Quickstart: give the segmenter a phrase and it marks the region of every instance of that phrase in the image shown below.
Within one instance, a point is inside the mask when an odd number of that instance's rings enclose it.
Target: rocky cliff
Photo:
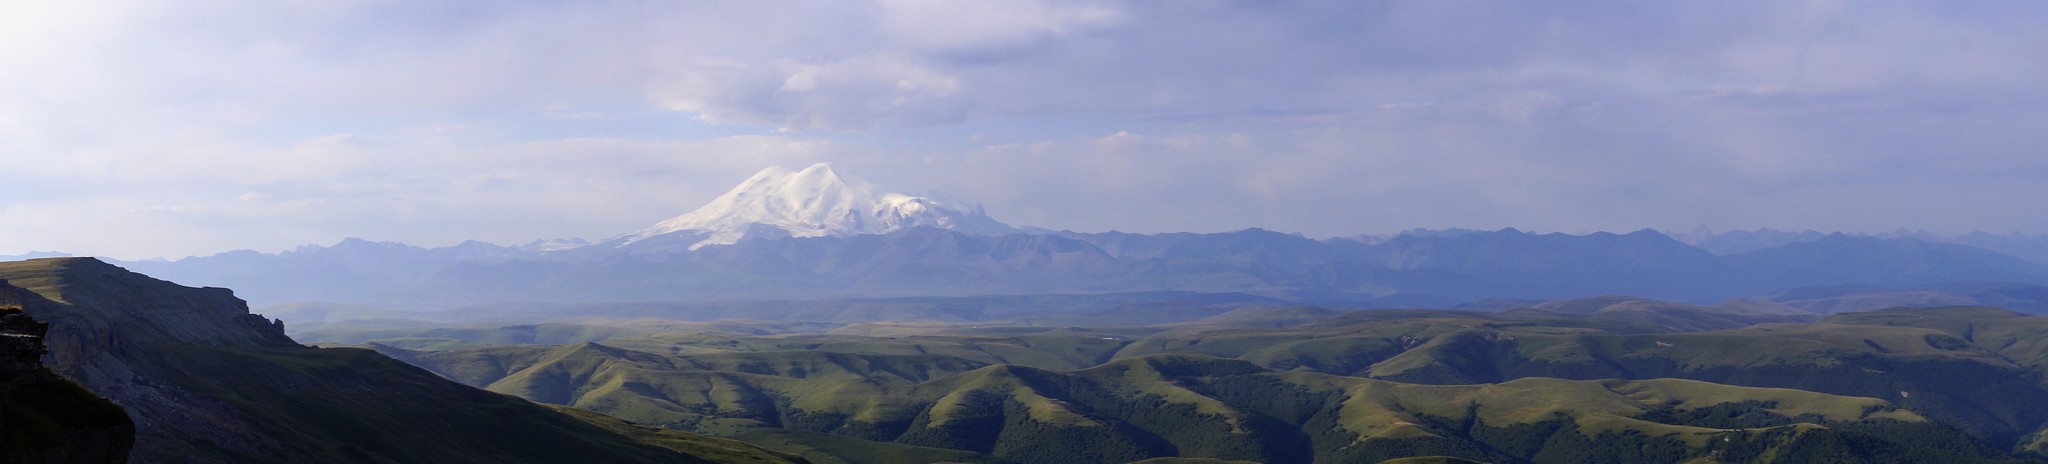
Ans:
[[[39,358],[47,352],[43,342],[48,327],[25,314],[18,306],[0,305],[0,463],[126,463],[135,437],[134,423],[120,407],[55,374],[43,366]]]
[[[49,324],[49,368],[126,408],[135,423],[134,462],[798,462],[802,460],[732,441],[677,433],[635,432],[629,426],[567,415],[526,401],[465,386],[367,350],[306,348],[285,336],[281,324],[250,313],[245,303],[226,289],[183,287],[89,258],[63,258],[0,263],[0,305],[14,305]]]
[[[226,289],[190,289],[134,273],[93,259],[55,258],[0,264],[0,277],[9,283],[0,287],[0,305],[15,304],[51,326],[48,341],[50,369],[126,407],[135,421],[138,435],[136,457],[143,462],[178,462],[209,445],[238,449],[274,449],[280,446],[220,401],[182,387],[176,367],[178,355],[191,347],[226,346],[297,346],[277,326],[252,314]]]

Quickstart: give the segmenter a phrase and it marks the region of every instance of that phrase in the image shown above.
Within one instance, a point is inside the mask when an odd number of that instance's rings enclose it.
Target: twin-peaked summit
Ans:
[[[1015,234],[1018,230],[991,218],[977,205],[970,205],[939,194],[915,195],[895,192],[874,183],[836,170],[832,163],[820,163],[795,171],[778,166],[763,170],[695,211],[664,221],[648,229],[626,235],[614,243],[625,245],[672,233],[690,240],[689,248],[735,243],[752,232],[777,231],[796,237],[843,236],[861,234],[884,234],[912,227],[931,227],[985,235]]]

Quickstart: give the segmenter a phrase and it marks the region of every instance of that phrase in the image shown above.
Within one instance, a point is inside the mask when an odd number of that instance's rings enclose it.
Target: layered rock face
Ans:
[[[48,352],[43,343],[43,337],[47,334],[48,324],[41,323],[28,316],[17,306],[0,306],[0,374],[14,374],[25,373],[43,369],[40,357]]]
[[[0,462],[31,463],[125,463],[135,440],[135,425],[121,408],[48,370],[39,359],[48,351],[42,343],[50,325],[36,321],[17,306],[0,306]]]
[[[258,430],[226,411],[224,405],[165,380],[162,366],[171,365],[179,346],[299,346],[284,335],[281,326],[249,313],[245,305],[226,289],[194,289],[156,280],[93,259],[49,259],[10,263],[19,269],[3,276],[8,284],[0,284],[0,305],[14,304],[50,326],[47,341],[49,369],[123,405],[132,413],[141,445],[136,454],[143,461],[159,461],[151,458],[183,454],[192,450],[176,449],[200,435],[213,442],[272,446]],[[208,425],[193,427],[195,419]]]

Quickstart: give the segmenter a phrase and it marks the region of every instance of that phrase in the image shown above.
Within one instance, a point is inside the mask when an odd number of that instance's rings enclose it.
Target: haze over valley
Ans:
[[[940,194],[907,194],[873,183],[829,163],[797,169],[769,167],[698,209],[647,228],[594,241],[561,238],[505,247],[476,241],[435,249],[354,239],[278,253],[240,251],[169,261],[120,262],[128,267],[188,284],[234,288],[259,307],[313,301],[399,310],[441,310],[519,302],[586,304],[648,302],[867,299],[1048,294],[1086,295],[1155,294],[1169,298],[1216,294],[1345,307],[1454,308],[1487,300],[1546,299],[1618,293],[1710,305],[1738,298],[1789,303],[1824,313],[1889,305],[1979,304],[1991,299],[2029,311],[2048,311],[2030,299],[2048,284],[2048,236],[1798,233],[1765,230],[1716,234],[1702,229],[1675,237],[1654,230],[1578,235],[1518,231],[1418,230],[1394,236],[1316,239],[1257,228],[1225,233],[1081,233],[1003,224],[980,207]],[[737,317],[745,314],[706,312],[703,317]]]

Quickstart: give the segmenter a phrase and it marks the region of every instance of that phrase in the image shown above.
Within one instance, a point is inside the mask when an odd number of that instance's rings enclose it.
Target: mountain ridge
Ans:
[[[90,258],[54,258],[0,263],[0,299],[49,324],[49,368],[124,407],[135,422],[134,462],[802,462],[797,458],[730,441],[670,432],[639,431],[614,419],[570,415],[521,400],[464,386],[369,350],[350,348],[326,349],[302,346],[286,336],[280,323],[249,313],[247,305],[226,289],[184,287]]]
[[[1910,239],[1841,238],[1785,245],[1734,255],[1716,255],[1651,231],[1591,235],[1536,234],[1513,230],[1405,237],[1373,244],[1347,239],[1314,239],[1255,228],[1230,233],[985,235],[921,226],[880,234],[808,237],[752,235],[733,244],[686,249],[705,236],[674,232],[621,248],[590,246],[547,253],[477,244],[433,249],[358,241],[275,254],[240,252],[168,262],[123,262],[127,266],[183,282],[236,288],[245,298],[265,304],[318,301],[424,309],[513,301],[581,302],[947,296],[1178,291],[1257,294],[1300,301],[1446,308],[1490,298],[1550,299],[1593,294],[1625,294],[1711,305],[1732,298],[1752,299],[1786,289],[1826,285],[1905,287],[1960,282],[2006,282],[2030,285],[2048,285],[2048,267],[1980,248]]]
[[[2048,286],[2048,265],[1923,233],[1897,232],[1894,236],[1697,230],[1675,236],[1650,229],[1577,235],[1517,230],[1413,230],[1394,237],[1317,238],[1256,228],[1217,233],[1085,233],[1013,227],[990,218],[982,208],[937,195],[905,195],[821,163],[798,170],[770,166],[700,208],[642,230],[595,242],[559,239],[506,247],[472,240],[440,249],[355,239],[272,254],[242,251],[170,261],[122,263],[175,281],[234,288],[260,303],[324,302],[394,306],[403,309],[439,309],[511,301],[592,302],[902,297],[1153,292],[1249,293],[1307,303],[1447,308],[1488,299],[1551,299],[1585,295],[1624,294],[1707,305],[1801,287],[1841,285],[1898,287],[1960,282],[2007,282]],[[2008,248],[2024,251],[2027,237],[1987,235]],[[1902,295],[1884,301],[1915,301]]]

